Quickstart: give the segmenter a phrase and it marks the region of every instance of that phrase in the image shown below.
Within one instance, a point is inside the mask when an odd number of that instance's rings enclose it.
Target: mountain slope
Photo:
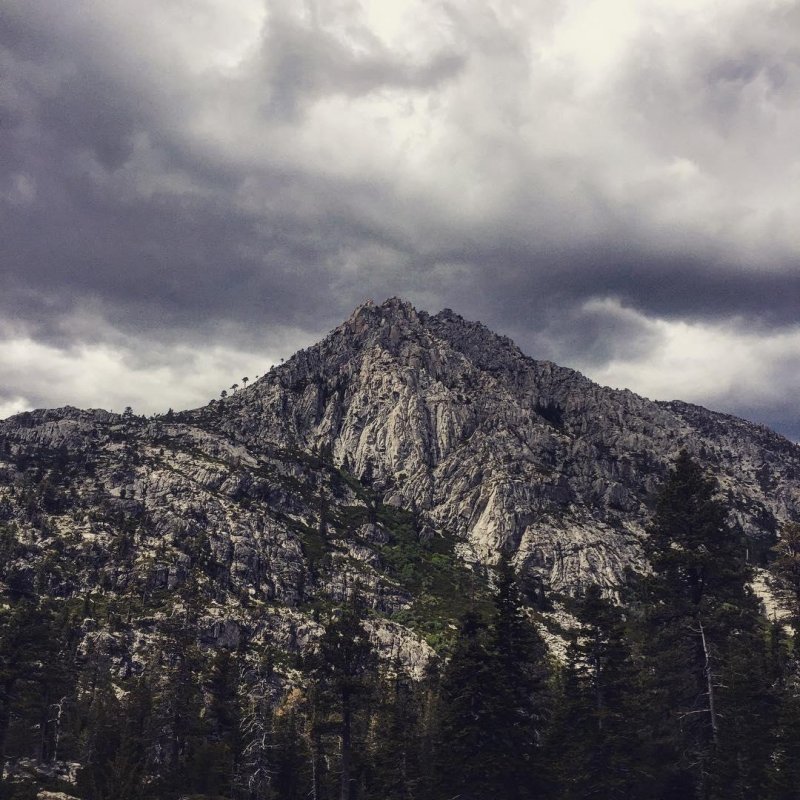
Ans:
[[[627,567],[642,567],[640,541],[653,492],[677,453],[685,447],[720,478],[737,528],[750,537],[756,556],[771,542],[778,526],[800,514],[800,448],[761,426],[678,402],[660,403],[596,385],[575,371],[526,357],[512,342],[447,310],[432,317],[395,298],[379,306],[367,302],[321,343],[299,353],[246,390],[225,401],[218,428],[249,447],[273,444],[325,451],[359,477],[370,472],[387,501],[422,510],[435,528],[458,537],[460,553],[468,560],[493,563],[502,549],[512,550],[520,567],[537,573],[550,586],[564,590],[592,580],[610,586],[622,581]]]
[[[319,614],[359,592],[373,609],[371,628],[377,648],[402,661],[412,674],[420,673],[432,652],[423,637],[435,639],[463,611],[463,587],[475,579],[456,559],[450,538],[420,543],[412,515],[384,505],[354,478],[311,454],[271,446],[252,451],[220,435],[183,422],[66,408],[26,413],[0,424],[0,590],[14,602],[21,598],[52,598],[66,602],[95,622],[85,631],[85,648],[111,659],[123,673],[135,672],[160,647],[172,620],[179,619],[208,646],[237,649],[242,644],[255,651],[265,647],[285,657],[305,650],[320,634]],[[205,418],[207,429],[217,421]]]
[[[451,635],[460,612],[484,596],[485,570],[505,550],[528,579],[532,598],[597,582],[613,592],[629,571],[645,568],[641,545],[654,494],[679,449],[687,448],[718,477],[736,527],[748,537],[752,557],[760,559],[785,521],[800,518],[800,448],[762,427],[683,403],[654,403],[629,392],[600,388],[577,372],[526,357],[511,341],[446,310],[432,317],[395,298],[381,305],[365,304],[320,343],[300,352],[244,390],[197,410],[146,418],[69,408],[24,413],[0,423],[0,588],[11,598],[58,597],[90,620],[81,647],[106,654],[122,672],[137,671],[179,618],[209,647],[268,648],[282,659],[305,650],[319,636],[321,615],[358,591],[371,609],[371,633],[380,651],[420,675],[432,653]]]

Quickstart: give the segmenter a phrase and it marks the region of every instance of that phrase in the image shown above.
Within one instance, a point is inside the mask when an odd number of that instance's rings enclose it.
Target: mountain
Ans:
[[[196,624],[203,639],[232,646],[244,638],[295,651],[313,640],[319,606],[343,600],[356,584],[379,614],[373,621],[375,637],[419,670],[437,641],[463,607],[463,594],[504,551],[541,592],[570,592],[594,582],[613,592],[629,571],[646,569],[641,543],[656,491],[678,452],[685,448],[716,476],[736,529],[747,537],[752,560],[762,561],[780,526],[800,518],[800,448],[764,427],[681,402],[653,402],[629,392],[600,387],[577,372],[526,356],[509,340],[448,310],[431,316],[396,298],[379,305],[368,301],[321,342],[297,354],[249,386],[199,409],[149,418],[70,408],[25,412],[0,423],[0,523],[5,531],[3,589],[17,597],[42,592],[65,598],[101,593],[111,613],[130,619],[133,599],[148,612],[173,613],[193,591],[204,597]],[[122,661],[136,661],[131,639],[109,643]]]
[[[316,646],[330,633],[337,608],[359,601],[369,642],[389,671],[422,680],[451,646],[465,612],[476,609],[486,619],[498,562],[508,557],[516,569],[528,612],[555,651],[563,647],[569,597],[596,583],[612,598],[633,573],[648,570],[643,547],[656,493],[683,449],[716,478],[734,536],[740,535],[752,563],[766,565],[778,531],[800,518],[800,447],[762,426],[681,402],[658,402],[596,385],[577,372],[526,356],[509,340],[448,310],[431,316],[396,298],[379,305],[365,303],[321,342],[297,354],[250,385],[198,409],[146,417],[67,407],[23,413],[0,422],[0,768],[7,754],[18,777],[30,768],[36,786],[81,788],[76,774],[112,775],[90,765],[99,751],[94,737],[120,709],[155,726],[147,735],[131,733],[104,756],[111,764],[122,751],[148,780],[177,780],[156,796],[179,797],[183,768],[203,773],[178,742],[214,747],[213,714],[240,708],[228,721],[229,749],[245,756],[259,735],[252,716],[257,705],[279,730],[298,707],[295,741],[318,755],[343,719],[326,707],[319,740],[313,740],[314,693],[291,694],[307,680]],[[220,776],[233,774],[225,752],[215,750]],[[119,796],[92,783],[80,797]],[[148,752],[147,768],[133,758],[139,745]],[[59,761],[61,751],[76,754],[82,763]],[[196,720],[196,733],[177,724],[183,718]],[[174,744],[171,758],[160,742],[167,735]]]
[[[318,528],[320,503],[359,504],[367,491],[383,507],[411,511],[424,536],[450,542],[465,563],[494,564],[502,551],[511,553],[518,568],[552,590],[568,592],[594,581],[610,589],[624,581],[626,570],[644,568],[641,544],[655,491],[680,450],[688,450],[717,477],[736,529],[748,537],[754,560],[762,558],[780,526],[800,516],[800,447],[762,426],[681,402],[657,402],[594,384],[578,372],[526,356],[509,340],[448,310],[431,316],[396,298],[379,305],[365,303],[320,343],[300,352],[246,388],[197,410],[145,419],[69,408],[20,414],[0,423],[0,515],[19,522],[31,547],[43,547],[55,537],[78,547],[78,561],[120,534],[117,516],[128,528],[139,526],[155,557],[158,547],[178,546],[163,565],[164,580],[176,584],[192,563],[180,544],[202,527],[229,582],[295,608],[309,590],[309,560],[295,527]],[[357,549],[349,555],[377,582],[381,561]],[[347,541],[351,531],[345,518],[333,518],[327,535]],[[344,566],[325,591],[334,592],[348,571]],[[106,567],[123,581],[113,560]],[[402,602],[385,597],[387,608]]]
[[[386,503],[422,510],[433,529],[456,538],[458,552],[465,560],[493,564],[502,550],[513,552],[520,570],[537,573],[548,586],[562,591],[591,581],[611,587],[623,581],[626,568],[642,568],[640,542],[654,492],[680,449],[686,449],[712,470],[721,483],[738,529],[751,539],[755,556],[771,543],[777,527],[800,514],[800,448],[766,428],[682,402],[651,402],[632,393],[600,387],[575,371],[526,357],[511,341],[446,310],[432,317],[395,298],[379,306],[366,302],[322,342],[298,354],[245,391],[226,401],[218,430],[249,449],[273,445],[330,453],[334,462],[361,477],[369,470]],[[205,410],[190,416],[199,425]]]

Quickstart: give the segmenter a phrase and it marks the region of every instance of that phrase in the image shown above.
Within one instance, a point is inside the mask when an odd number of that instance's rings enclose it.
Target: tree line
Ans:
[[[187,620],[172,620],[156,652],[135,675],[95,652],[78,653],[87,611],[44,598],[13,601],[0,618],[0,762],[12,768],[0,789],[7,800],[35,798],[41,783],[87,800],[176,800],[185,796],[237,800],[585,800],[664,800],[748,798],[800,799],[800,659],[792,628],[800,624],[800,527],[788,526],[776,547],[773,570],[784,583],[791,608],[788,621],[767,621],[751,588],[745,545],[726,524],[727,508],[717,497],[715,483],[687,454],[680,455],[660,494],[646,545],[653,572],[633,579],[617,604],[592,585],[566,603],[572,623],[553,634],[565,642],[559,658],[548,650],[512,566],[504,558],[496,569],[489,612],[469,611],[462,617],[448,656],[430,664],[424,675],[410,675],[399,659],[379,662],[363,623],[367,612],[357,598],[330,613],[316,651],[286,663],[287,653],[201,649]],[[75,776],[25,777],[26,758],[41,764],[77,763]]]

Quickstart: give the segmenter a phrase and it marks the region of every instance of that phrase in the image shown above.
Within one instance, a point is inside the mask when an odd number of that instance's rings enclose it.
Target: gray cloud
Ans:
[[[307,104],[322,96],[339,94],[354,97],[380,90],[428,90],[457,75],[463,65],[463,56],[456,52],[443,52],[421,63],[410,63],[399,54],[392,53],[367,27],[357,31],[367,52],[359,53],[317,25],[311,26],[277,6],[273,10],[273,18],[262,39],[258,57],[254,59],[253,74],[257,81],[266,83],[266,98],[262,107],[265,113],[287,119],[295,119]]]
[[[732,367],[746,373],[777,337],[794,335],[800,309],[800,200],[796,143],[800,130],[800,3],[671,6],[655,3],[418,3],[402,9],[375,2],[330,4],[133,2],[10,0],[0,8],[0,312],[10,326],[3,339],[45,348],[51,363],[77,364],[75,347],[109,347],[137,375],[164,369],[159,403],[175,390],[177,354],[200,343],[256,359],[268,339],[279,343],[271,357],[324,334],[366,296],[404,295],[431,311],[447,305],[512,335],[534,356],[555,358],[611,382],[622,375],[634,390],[661,389],[647,379],[650,365],[684,327],[735,338],[737,330],[759,337]],[[786,388],[769,397],[702,390],[697,397],[795,431],[791,386],[781,371],[794,364],[790,351],[764,379]],[[17,373],[4,387],[4,402],[51,403],[46,387],[26,392]]]

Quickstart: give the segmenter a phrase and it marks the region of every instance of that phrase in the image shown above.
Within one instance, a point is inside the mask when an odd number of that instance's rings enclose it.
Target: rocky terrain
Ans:
[[[781,524],[800,515],[800,448],[768,429],[682,402],[656,403],[627,392],[597,386],[576,371],[528,358],[509,340],[446,310],[432,317],[395,298],[380,306],[366,303],[321,343],[302,352],[226,402],[219,429],[246,448],[273,445],[325,452],[358,477],[369,471],[387,503],[420,509],[436,531],[456,538],[460,555],[468,562],[493,563],[503,549],[512,553],[521,570],[537,574],[552,589],[569,590],[589,581],[612,587],[623,580],[626,568],[642,568],[640,542],[654,492],[678,452],[685,448],[716,474],[739,530],[750,538],[756,558]]]
[[[368,302],[320,343],[298,353],[251,385],[200,409],[151,417],[69,408],[23,413],[0,423],[0,588],[12,598],[45,594],[85,605],[84,647],[109,653],[121,673],[134,672],[166,631],[165,620],[184,619],[207,647],[269,647],[290,671],[290,654],[304,651],[319,633],[320,614],[358,590],[370,605],[369,631],[380,651],[418,675],[469,603],[478,602],[490,567],[505,551],[526,579],[532,601],[598,582],[611,595],[631,571],[647,569],[641,545],[655,493],[677,453],[684,447],[716,476],[736,530],[745,535],[752,561],[762,563],[782,524],[800,518],[800,448],[762,426],[679,402],[663,403],[598,386],[575,371],[527,357],[509,340],[448,310],[432,316],[394,298],[379,306]]]

